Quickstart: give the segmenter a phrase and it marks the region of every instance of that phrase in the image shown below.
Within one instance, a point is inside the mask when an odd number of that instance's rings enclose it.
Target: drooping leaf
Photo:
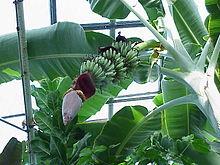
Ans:
[[[92,11],[104,17],[111,19],[123,19],[127,17],[130,12],[119,0],[86,0],[90,3]],[[142,0],[138,0],[141,2],[149,16],[149,19],[152,21],[156,19],[158,17],[163,15],[163,11],[159,0],[148,0],[144,1]],[[135,2],[134,5],[136,5]]]
[[[103,129],[101,133],[97,138],[95,142],[95,146],[103,145],[109,148],[105,151],[100,153],[95,154],[96,158],[102,163],[107,164],[113,164],[122,160],[129,154],[134,151],[134,148],[141,144],[151,133],[160,129],[160,114],[155,116],[154,118],[149,119],[145,119],[144,116],[148,113],[146,108],[141,106],[127,106],[122,109],[113,116],[111,120],[107,122]]]
[[[164,15],[164,11],[160,0],[139,0],[140,4],[141,3],[145,10],[148,16],[150,21],[152,22],[158,18],[159,17],[165,16]]]
[[[68,76],[72,78],[79,75],[79,68],[83,57],[96,53],[99,46],[108,45],[112,42],[112,38],[99,33],[91,32],[84,32],[83,28],[79,25],[74,23],[66,22],[61,22],[51,26],[39,29],[27,31],[27,47],[29,60],[29,64],[31,80],[39,80],[47,78],[52,79],[59,77],[63,77]],[[14,73],[20,72],[20,67],[19,62],[17,34],[15,33],[0,36],[0,75],[0,83],[9,81],[15,78],[14,75],[19,75]],[[92,43],[93,40],[96,44]],[[102,37],[102,40],[99,39]],[[101,41],[103,42],[96,42]]]
[[[101,15],[101,16],[106,17],[110,19],[122,19],[127,17],[130,12],[120,1],[116,0],[86,0],[90,3],[92,11],[94,12]]]
[[[0,164],[3,165],[9,164],[12,165],[21,165],[22,161],[22,143],[17,140],[16,138],[12,137],[6,145],[4,149],[3,148],[3,152],[0,155]]]

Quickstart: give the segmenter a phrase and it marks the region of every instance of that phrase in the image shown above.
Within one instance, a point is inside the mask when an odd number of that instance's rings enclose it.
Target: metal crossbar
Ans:
[[[84,24],[80,24],[84,29],[85,31],[94,30],[107,30],[112,28],[116,29],[123,28],[129,28],[144,27],[143,23],[142,23],[139,21],[118,21],[113,24],[111,22],[110,20],[110,22],[102,23],[96,23]]]

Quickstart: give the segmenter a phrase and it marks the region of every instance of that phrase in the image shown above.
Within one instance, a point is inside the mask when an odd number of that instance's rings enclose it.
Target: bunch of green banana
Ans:
[[[122,79],[124,79],[128,77],[129,72],[131,72],[134,67],[138,65],[138,52],[136,49],[132,48],[132,44],[129,42],[114,42],[111,47],[103,52],[102,52],[97,56],[87,59],[81,64],[80,73],[88,72],[91,76],[93,79],[95,83],[97,88],[99,88],[103,89],[108,84],[112,82],[118,82]]]

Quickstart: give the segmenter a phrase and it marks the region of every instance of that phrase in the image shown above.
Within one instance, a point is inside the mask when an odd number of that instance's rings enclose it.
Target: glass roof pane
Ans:
[[[50,16],[49,1],[45,0],[26,0],[28,1],[24,1],[24,7],[25,21],[25,25],[27,30],[30,29],[34,29],[49,26],[50,24]]]
[[[12,33],[10,32],[15,32],[16,30],[16,22],[15,11],[15,7],[13,3],[13,1],[5,0],[0,0],[0,20],[1,24],[0,31],[0,35],[3,34]]]
[[[0,123],[0,128],[1,132],[0,137],[1,141],[0,139],[0,153],[1,153],[5,146],[11,138],[11,137],[15,137],[20,141],[27,140],[27,133],[11,126],[5,123],[1,122]],[[8,119],[7,120],[8,122],[13,123],[13,124],[22,128],[22,121],[23,121],[25,117],[23,116],[24,117],[19,117]]]
[[[57,20],[60,21],[67,21],[74,22],[80,24],[91,23],[108,22],[109,20],[100,16],[100,15],[93,13],[88,2],[85,0],[57,0]]]
[[[22,85],[21,81],[13,80],[15,81],[13,81],[6,83],[0,85],[0,101],[1,99],[0,106],[1,108],[0,113],[0,117],[5,116],[17,114],[23,113],[25,112],[24,107],[23,101],[24,103],[23,96]]]

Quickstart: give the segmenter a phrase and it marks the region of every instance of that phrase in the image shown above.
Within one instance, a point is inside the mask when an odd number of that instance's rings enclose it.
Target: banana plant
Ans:
[[[91,10],[109,18],[117,18],[126,17],[132,11],[142,22],[157,38],[167,50],[170,55],[171,61],[177,63],[176,67],[180,68],[180,71],[174,71],[170,69],[162,67],[161,69],[161,73],[176,80],[184,85],[188,91],[186,98],[190,100],[187,105],[192,104],[196,105],[207,118],[215,130],[219,134],[218,124],[219,120],[218,106],[216,106],[217,100],[213,101],[213,97],[209,95],[211,90],[213,95],[216,99],[220,96],[216,84],[214,82],[214,70],[219,52],[219,43],[217,42],[210,60],[209,57],[209,50],[212,45],[210,38],[204,47],[205,40],[202,38],[207,35],[206,29],[200,20],[198,11],[196,13],[196,5],[191,1],[184,1],[180,0],[176,1],[169,1],[169,6],[171,9],[175,23],[170,24],[170,20],[172,20],[172,16],[169,14],[170,12],[164,0],[162,4],[156,0],[154,1],[133,1],[128,3],[127,1],[105,1],[99,0],[94,3],[94,1],[89,1],[91,5]],[[147,18],[139,14],[138,10],[135,10],[135,7],[144,7],[144,9],[147,13],[155,5],[157,9],[156,18],[162,15],[165,15],[165,22],[169,22],[170,26],[165,25],[169,36],[168,41],[162,36],[148,23]],[[187,47],[191,47],[194,43],[200,47],[204,46],[203,51],[197,61],[195,61],[195,57],[187,51]],[[207,0],[206,3],[209,10],[213,15],[218,9],[218,4],[211,1]],[[217,41],[218,33],[217,29],[214,31],[215,24],[210,17],[209,28],[209,32],[215,33],[215,40]],[[100,6],[109,6],[109,8],[114,8],[114,10],[104,10],[104,8],[100,9]],[[208,59],[208,67],[207,67],[206,59]],[[152,22],[151,17],[148,15],[150,21]],[[124,10],[123,15],[120,11]],[[167,91],[164,87],[163,92]],[[192,12],[192,15],[187,14]],[[216,19],[218,17],[211,17]],[[162,9],[158,9],[162,6]],[[214,21],[217,22],[217,19]],[[207,88],[207,84],[209,84]]]
[[[182,104],[195,104],[203,113],[209,121],[217,134],[220,138],[220,132],[219,128],[220,120],[220,113],[219,111],[220,107],[218,103],[218,98],[220,98],[219,92],[214,81],[215,73],[215,69],[218,57],[220,50],[220,38],[219,36],[213,51],[207,69],[206,66],[206,59],[208,55],[208,52],[211,46],[211,40],[209,39],[206,43],[200,56],[197,62],[194,61],[188,53],[180,39],[179,35],[172,17],[169,11],[168,5],[166,1],[162,1],[165,10],[166,16],[169,20],[169,27],[167,24],[169,34],[173,42],[173,46],[151,25],[146,20],[134,7],[126,1],[122,0],[120,1],[139,18],[144,25],[154,34],[168,52],[173,60],[179,65],[180,71],[176,71],[162,67],[160,69],[161,73],[179,82],[185,86],[189,90],[190,94],[174,100],[163,105],[164,106],[174,106]],[[160,111],[165,108],[159,108],[153,111],[152,114]]]

